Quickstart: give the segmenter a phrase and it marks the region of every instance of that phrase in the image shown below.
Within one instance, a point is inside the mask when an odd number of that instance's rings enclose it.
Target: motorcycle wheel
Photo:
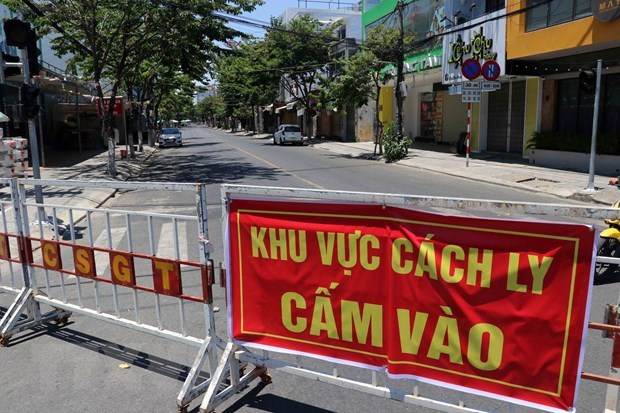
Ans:
[[[601,246],[598,251],[597,256],[616,257],[620,256],[620,252],[619,250],[620,244],[616,239],[606,238]],[[617,269],[618,265],[605,263],[595,262],[595,268],[594,279],[598,282],[603,281],[605,277],[614,273]]]

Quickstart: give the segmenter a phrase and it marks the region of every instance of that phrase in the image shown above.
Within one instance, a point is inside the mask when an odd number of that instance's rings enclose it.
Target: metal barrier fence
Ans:
[[[177,398],[178,407],[182,410],[194,399],[204,392],[210,381],[199,376],[208,360],[211,374],[215,369],[218,349],[224,349],[225,341],[216,335],[212,301],[213,267],[210,257],[206,205],[206,187],[200,184],[124,183],[101,181],[91,182],[23,179],[10,181],[12,200],[0,202],[3,230],[0,236],[0,258],[8,269],[8,276],[1,279],[2,289],[18,294],[0,324],[0,343],[6,345],[13,335],[51,320],[62,325],[75,313],[199,348],[198,354]],[[146,206],[137,211],[107,208],[82,208],[74,206],[54,204],[53,199],[67,191],[81,191],[90,188],[189,192],[195,195],[196,214],[192,216],[149,211]],[[49,203],[40,204],[35,201],[35,186],[42,187]],[[23,270],[23,282],[19,282],[14,266],[20,263]],[[201,323],[187,317],[187,313],[204,315]],[[13,228],[6,217],[11,209],[16,223]],[[49,312],[43,313],[42,306],[51,307]],[[145,239],[149,242],[137,242],[138,235]]]
[[[0,178],[0,186],[4,187],[2,198],[0,198],[0,257],[3,261],[0,267],[0,290],[17,295],[24,286],[24,276],[23,269],[21,265],[20,254],[19,241],[22,234],[21,225],[21,220],[19,217],[19,203],[14,193],[15,185],[13,180],[6,178]]]
[[[267,368],[444,412],[482,412],[471,406],[464,396],[454,404],[424,395],[424,387],[414,381],[399,387],[388,385],[382,374],[375,371],[349,374],[353,368],[335,363],[322,363],[320,368],[309,367],[305,356],[283,356],[264,351],[256,352],[227,341],[217,335],[212,300],[213,266],[210,262],[205,187],[199,184],[124,183],[14,179],[0,181],[10,186],[5,198],[0,198],[0,289],[17,296],[0,321],[0,342],[5,344],[16,334],[51,320],[63,324],[74,313],[199,348],[196,359],[177,397],[177,404],[182,411],[195,399],[206,392],[199,410],[208,413],[259,377],[265,382],[271,381]],[[223,215],[231,197],[257,197],[281,200],[321,200],[453,211],[520,214],[593,219],[616,218],[619,212],[611,208],[491,201],[385,194],[228,185],[222,187]],[[107,208],[87,208],[35,202],[32,188],[38,184],[48,193],[103,187],[119,190],[153,190],[195,193],[197,215],[168,214],[143,208],[139,211]],[[616,409],[618,379],[615,372],[620,360],[620,345],[615,347],[610,375],[603,377],[583,372],[582,378],[608,383],[606,410],[612,412]],[[608,331],[608,335],[620,344],[617,306],[610,306],[608,323],[590,324],[590,328]],[[190,307],[204,313],[204,323],[195,323],[186,317]],[[620,259],[597,257],[599,262],[620,263]],[[148,242],[136,243],[136,234],[146,234]],[[204,379],[199,375],[208,362],[209,379]],[[244,373],[247,364],[254,365],[250,372]],[[42,306],[51,307],[51,311],[43,312]]]
[[[210,412],[226,400],[243,389],[247,381],[260,376],[265,383],[271,381],[266,369],[275,369],[282,372],[423,407],[430,410],[448,412],[480,412],[484,411],[471,407],[471,401],[463,393],[456,402],[440,400],[423,394],[424,390],[416,380],[398,380],[399,386],[387,384],[385,374],[335,363],[313,361],[309,363],[306,356],[280,354],[263,350],[254,351],[229,341],[221,358],[200,408],[200,412]],[[554,217],[595,219],[614,218],[618,217],[618,210],[604,207],[546,204],[412,196],[396,194],[367,193],[233,185],[223,185],[221,190],[224,214],[227,218],[227,209],[232,199],[266,199],[282,201],[329,201],[441,210],[461,214],[475,213],[522,214]],[[620,351],[614,350],[614,360],[608,377],[583,372],[580,378],[608,383],[606,413],[616,412],[619,379],[616,372]],[[615,317],[609,317],[604,324],[589,323],[589,328],[608,331],[608,337],[614,338],[614,342],[620,344],[620,331],[617,307],[612,305]],[[249,363],[256,367],[251,373],[241,378],[237,375],[239,363]],[[620,258],[597,257],[597,261],[620,264]],[[507,411],[514,411],[515,404],[505,403]],[[228,295],[234,294],[227,283]],[[224,382],[232,371],[229,384]],[[224,220],[225,232],[227,219]],[[620,349],[620,345],[613,346]]]

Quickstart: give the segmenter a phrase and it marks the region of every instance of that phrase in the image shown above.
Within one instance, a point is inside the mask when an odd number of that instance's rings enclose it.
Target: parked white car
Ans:
[[[303,140],[300,126],[292,124],[281,124],[275,132],[273,136],[273,143],[283,145],[281,144],[288,143],[300,145],[303,145]]]
[[[182,134],[179,128],[171,127],[173,128],[162,128],[159,138],[159,147],[174,146],[179,146],[179,147],[183,146],[182,138]]]

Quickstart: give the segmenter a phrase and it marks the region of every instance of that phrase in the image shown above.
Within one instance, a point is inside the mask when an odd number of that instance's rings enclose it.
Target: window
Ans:
[[[502,9],[505,7],[504,2],[504,0],[486,0],[485,3],[485,7],[484,12],[487,13],[491,13]],[[472,4],[475,5],[475,3]]]
[[[179,133],[179,129],[177,128],[164,128],[161,133],[164,134],[175,134]]]
[[[342,39],[341,40],[346,38],[346,27],[342,27],[338,29],[338,31],[337,35],[338,39]]]
[[[548,2],[545,0],[527,0],[528,9],[526,15],[526,31],[532,31],[560,24],[592,15],[589,0],[552,0]]]
[[[594,94],[584,93],[579,87],[579,79],[565,79],[558,81],[557,119],[557,131],[569,134],[575,133],[584,136],[590,136],[592,132],[594,105]],[[620,135],[620,74],[602,75],[601,84],[601,95],[598,124],[598,130],[601,134]]]
[[[611,134],[620,135],[620,74],[605,76],[606,80],[605,94],[602,100],[602,118],[601,127],[604,132]]]

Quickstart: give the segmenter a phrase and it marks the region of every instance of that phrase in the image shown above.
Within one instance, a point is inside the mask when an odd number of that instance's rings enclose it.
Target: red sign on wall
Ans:
[[[412,378],[553,410],[568,410],[575,405],[587,305],[591,284],[594,231],[583,225],[517,221],[442,215],[375,205],[282,202],[233,199],[231,204],[227,245],[229,250],[230,328],[234,340],[248,347],[298,352],[306,355],[375,369],[385,367],[392,378]]]
[[[124,114],[124,97],[115,97],[114,102],[113,115],[119,116]],[[97,97],[97,105],[99,117],[102,117],[102,109],[101,104],[99,99]],[[103,99],[106,112],[110,103],[110,97],[104,97]]]

